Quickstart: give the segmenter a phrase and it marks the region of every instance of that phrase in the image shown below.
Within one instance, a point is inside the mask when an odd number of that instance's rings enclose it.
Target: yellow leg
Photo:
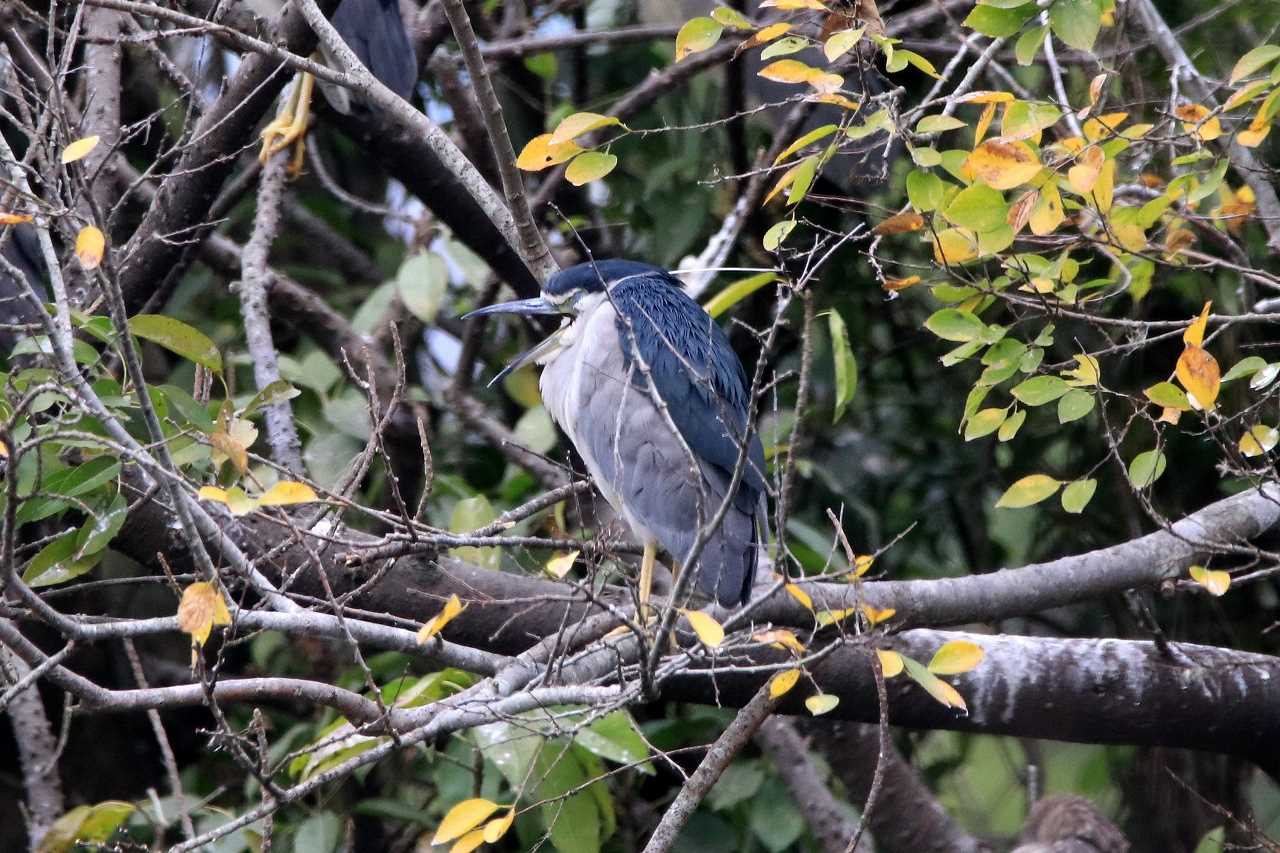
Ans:
[[[263,143],[259,158],[262,163],[270,157],[296,143],[300,145],[305,134],[310,116],[310,106],[314,85],[314,76],[304,72],[295,82],[286,105],[276,117],[261,133]],[[295,153],[295,158],[289,169],[295,174],[301,167],[300,153]]]
[[[657,551],[656,543],[647,542],[644,547],[639,580],[639,594],[640,614],[643,621],[648,619],[648,601],[650,596]]]

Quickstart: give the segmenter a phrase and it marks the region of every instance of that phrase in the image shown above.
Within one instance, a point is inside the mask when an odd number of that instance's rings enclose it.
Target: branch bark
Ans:
[[[36,853],[44,836],[57,818],[65,811],[63,792],[56,762],[56,742],[36,684],[32,683],[12,697],[7,708],[17,746],[29,818],[29,850]],[[5,644],[0,643],[0,684],[17,684],[31,672],[31,666]],[[8,620],[0,618],[0,626],[12,626]]]
[[[255,381],[259,392],[281,379],[267,306],[268,256],[278,230],[289,153],[282,151],[269,158],[262,170],[252,234],[241,256],[242,277],[238,288],[247,347],[252,358]],[[300,441],[289,400],[277,400],[265,406],[265,426],[274,461],[296,477],[305,475]]]

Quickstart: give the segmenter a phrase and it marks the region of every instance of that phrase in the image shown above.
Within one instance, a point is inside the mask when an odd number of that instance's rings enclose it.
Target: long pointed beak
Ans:
[[[499,303],[474,310],[464,315],[462,319],[495,314],[509,314],[526,316],[555,315],[561,314],[559,309],[540,297],[532,298]],[[557,344],[560,334],[558,329],[548,337],[517,357],[492,378],[487,386],[491,387],[516,370],[534,361]]]
[[[517,300],[495,304],[474,310],[462,316],[464,320],[479,316],[483,316],[495,314],[510,314],[526,316],[553,315],[560,313],[558,309],[541,297]]]
[[[506,366],[487,383],[487,387],[491,387],[513,372],[528,364],[536,362],[538,358],[558,345],[562,330],[557,330],[530,349],[521,354]]]

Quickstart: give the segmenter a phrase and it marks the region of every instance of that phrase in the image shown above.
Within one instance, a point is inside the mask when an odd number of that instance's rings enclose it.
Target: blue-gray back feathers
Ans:
[[[403,98],[409,99],[418,78],[417,62],[399,8],[398,0],[343,0],[331,19],[334,27],[374,76]]]

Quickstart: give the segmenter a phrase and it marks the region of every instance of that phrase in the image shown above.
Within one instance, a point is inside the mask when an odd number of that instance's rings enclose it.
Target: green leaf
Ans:
[[[22,579],[35,589],[60,584],[84,574],[92,569],[101,558],[101,553],[93,554],[79,560],[75,559],[76,547],[76,536],[66,535],[54,539],[34,555],[23,572]]]
[[[1044,474],[1034,474],[1022,478],[1010,486],[1000,498],[996,504],[996,508],[1022,508],[1031,506],[1042,501],[1056,493],[1062,484],[1061,481]]]
[[[448,270],[443,258],[433,251],[412,256],[402,264],[396,275],[397,290],[401,301],[416,318],[429,325],[434,323],[446,293],[448,281]]]
[[[618,158],[614,155],[597,151],[588,151],[578,155],[570,162],[565,174],[566,179],[575,186],[581,186],[591,181],[605,177],[617,166]]]
[[[274,404],[287,401],[299,396],[301,392],[284,380],[277,380],[270,383],[256,394],[245,407],[239,416],[245,418],[249,417],[258,411]]]
[[[1165,381],[1152,386],[1144,390],[1144,395],[1155,404],[1167,408],[1172,408],[1182,411],[1189,411],[1191,407],[1185,392],[1173,383]]]
[[[711,17],[716,21],[723,25],[734,29],[745,30],[754,28],[751,22],[737,10],[724,6],[719,6],[711,12]]]
[[[325,811],[311,815],[299,825],[294,840],[294,849],[298,851],[314,851],[314,853],[333,853],[342,837],[342,820],[336,813]]]
[[[1002,442],[1006,442],[1012,439],[1016,434],[1026,419],[1027,413],[1027,409],[1019,409],[1002,424],[997,435],[998,441]]]
[[[1018,32],[1022,27],[1036,12],[1036,5],[1032,2],[1012,8],[1001,8],[991,5],[977,5],[970,13],[963,22],[966,26],[993,38],[1007,38]]]
[[[554,448],[558,440],[556,430],[548,412],[542,405],[536,405],[526,410],[516,423],[513,432],[516,439],[523,446],[536,453],[543,454]]]
[[[1064,380],[1057,376],[1043,375],[1031,377],[1015,386],[1010,393],[1021,402],[1028,406],[1039,406],[1055,400],[1067,393],[1071,389]]]
[[[1280,58],[1280,46],[1272,45],[1263,45],[1249,51],[1238,60],[1231,73],[1228,83],[1232,85],[1258,71]]]
[[[1135,488],[1143,489],[1152,486],[1161,476],[1165,470],[1167,462],[1165,455],[1157,450],[1149,450],[1137,455],[1130,464],[1128,471],[1128,476],[1131,483]]]
[[[789,36],[778,40],[766,46],[760,53],[760,60],[767,60],[775,57],[793,54],[810,47],[810,42],[803,38],[796,36]]]
[[[793,206],[799,203],[807,194],[815,178],[820,157],[815,155],[807,158],[798,165],[794,174],[794,178],[787,193],[787,206]]]
[[[1221,379],[1223,383],[1255,374],[1267,364],[1266,360],[1258,356],[1249,356],[1236,363]]]
[[[143,314],[128,319],[129,330],[133,335],[153,342],[187,359],[218,373],[222,371],[222,358],[215,344],[209,337],[186,323],[165,315]]]
[[[972,342],[980,339],[986,328],[984,323],[971,313],[949,308],[936,311],[923,325],[935,335],[945,340],[957,342]]]
[[[971,441],[990,434],[1000,428],[1008,418],[1008,410],[1004,408],[993,407],[979,411],[966,422],[964,434],[965,441]]]
[[[122,468],[117,459],[107,456],[100,456],[73,468],[57,471],[45,477],[38,490],[43,496],[30,499],[21,503],[15,512],[15,523],[19,525],[44,519],[66,508],[69,504],[60,498],[71,498],[83,495],[102,485],[115,479]]]
[[[762,240],[762,245],[765,250],[772,252],[777,250],[786,239],[797,224],[794,219],[786,219],[776,223],[767,230]]]
[[[574,735],[574,741],[595,755],[618,764],[635,765],[648,774],[655,772],[648,760],[649,750],[629,712],[618,710],[593,721],[589,725],[579,728]]]
[[[1063,424],[1080,419],[1089,413],[1094,408],[1095,402],[1094,396],[1086,390],[1079,388],[1074,388],[1058,399],[1058,421]]]
[[[208,412],[207,407],[199,403],[184,389],[171,385],[163,385],[158,388],[175,411],[185,419],[186,423],[207,434],[212,432],[214,428],[214,423]]]
[[[1061,494],[1061,505],[1066,512],[1074,514],[1080,514],[1093,497],[1097,487],[1097,480],[1091,478],[1070,482]]]
[[[451,516],[449,530],[454,533],[465,534],[487,525],[496,519],[497,514],[487,499],[481,495],[457,501]],[[453,549],[452,553],[456,558],[484,568],[497,570],[500,566],[501,550],[496,547],[461,547]]]
[[[1064,43],[1074,48],[1085,51],[1092,50],[1101,26],[1101,0],[1056,0],[1049,11],[1050,22],[1054,32]]]
[[[938,133],[965,127],[967,123],[953,116],[937,114],[922,117],[916,125],[915,132],[921,134]]]
[[[104,510],[91,514],[78,531],[75,540],[75,553],[82,558],[96,553],[106,547],[121,529],[127,517],[128,506],[126,498],[121,494],[116,494]]]
[[[1049,28],[1047,25],[1034,28],[1023,33],[1018,39],[1015,45],[1015,56],[1019,65],[1024,66],[1031,65],[1042,46]]]
[[[943,212],[944,217],[955,225],[981,233],[1007,226],[1008,209],[1000,192],[980,183],[975,183],[957,194]]]
[[[909,201],[916,211],[923,213],[937,209],[943,201],[946,189],[945,183],[938,177],[931,172],[915,169],[908,174],[906,181],[906,189]]]
[[[829,331],[831,335],[835,376],[836,396],[833,418],[833,423],[838,422],[843,415],[856,390],[858,378],[858,367],[849,342],[847,328],[840,314],[834,308],[828,315]]]
[[[766,285],[776,280],[777,276],[772,272],[763,272],[735,282],[726,287],[705,303],[704,308],[711,317],[718,317],[742,300]]]
[[[723,31],[723,27],[721,23],[709,17],[696,17],[683,24],[677,34],[675,46],[677,62],[691,53],[704,51],[715,45],[719,40]]]

